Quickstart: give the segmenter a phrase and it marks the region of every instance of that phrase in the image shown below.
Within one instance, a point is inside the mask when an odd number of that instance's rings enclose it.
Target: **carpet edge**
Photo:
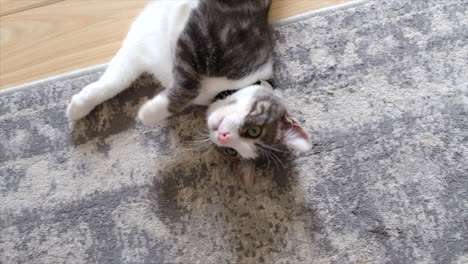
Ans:
[[[278,26],[288,25],[288,24],[304,20],[306,20],[315,16],[321,15],[345,9],[351,8],[369,3],[372,0],[354,0],[352,1],[340,4],[319,9],[310,11],[308,12],[278,20],[274,21],[271,22],[271,25]]]

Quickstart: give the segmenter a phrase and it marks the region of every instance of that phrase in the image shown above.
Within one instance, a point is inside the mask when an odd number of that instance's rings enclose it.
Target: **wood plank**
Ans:
[[[272,7],[270,13],[270,20],[276,20],[285,18],[297,15],[315,10],[340,4],[346,3],[352,0],[273,0]]]
[[[59,2],[64,0],[0,0],[0,16],[3,16],[23,11],[30,9],[39,7]]]
[[[145,1],[126,0],[112,1],[104,1],[66,1],[6,16],[0,18],[0,87],[4,88],[44,78],[89,66],[107,62],[117,51],[132,21],[142,8],[146,5]]]
[[[94,65],[108,62],[118,49],[133,20],[147,2],[143,0],[107,0],[71,1],[65,1],[1,17],[0,18],[0,89],[17,85]],[[274,20],[345,2],[345,0],[273,0],[271,19]]]

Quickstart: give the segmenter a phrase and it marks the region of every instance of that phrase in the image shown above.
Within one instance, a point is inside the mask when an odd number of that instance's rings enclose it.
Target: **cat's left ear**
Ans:
[[[241,182],[244,186],[249,186],[253,185],[255,176],[255,164],[253,161],[249,160],[241,160],[237,163],[236,167],[237,166],[236,170]]]
[[[282,119],[282,127],[281,131],[282,135],[281,139],[284,144],[292,149],[297,150],[303,152],[309,151],[312,147],[310,136],[308,134],[296,120],[286,114]]]
[[[260,85],[266,88],[273,89],[273,88],[269,82],[265,81],[262,80],[260,83]]]

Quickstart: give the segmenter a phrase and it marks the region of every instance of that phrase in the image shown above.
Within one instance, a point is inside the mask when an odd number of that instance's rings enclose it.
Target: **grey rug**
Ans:
[[[192,151],[190,143],[204,126],[204,108],[192,108],[154,128],[144,127],[134,120],[138,106],[155,93],[156,85],[147,77],[140,80],[129,90],[99,107],[85,120],[72,125],[64,116],[66,104],[72,94],[99,77],[102,71],[86,71],[4,92],[0,98],[0,263],[448,263],[468,263],[468,15],[466,0],[395,1],[372,1],[307,16],[275,25],[276,53],[276,87],[282,89],[294,112],[310,131],[315,145],[312,152],[305,154],[281,154],[283,165],[259,162],[257,184],[248,190],[238,185],[238,181],[230,172],[230,163],[221,154]]]

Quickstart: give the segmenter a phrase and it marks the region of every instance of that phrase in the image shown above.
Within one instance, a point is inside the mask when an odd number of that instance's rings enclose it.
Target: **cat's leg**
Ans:
[[[153,125],[159,123],[173,114],[181,111],[191,104],[192,102],[197,96],[199,92],[200,82],[199,75],[191,70],[184,69],[181,67],[175,67],[173,81],[169,88],[159,94],[145,103],[139,110],[138,117],[144,125]]]
[[[132,52],[130,48],[123,46],[109,64],[101,78],[97,81],[86,86],[77,94],[72,97],[67,109],[67,117],[72,120],[77,120],[87,115],[94,107],[111,98],[130,86],[131,83],[143,73],[143,66],[137,55]]]

